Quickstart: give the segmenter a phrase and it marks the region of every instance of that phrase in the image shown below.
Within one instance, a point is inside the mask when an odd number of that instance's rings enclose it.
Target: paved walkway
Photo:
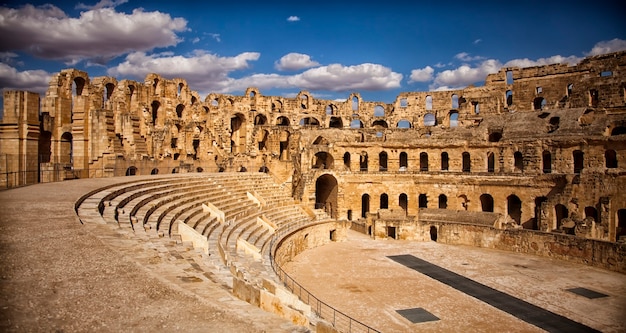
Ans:
[[[139,241],[129,232],[106,225],[87,224],[82,226],[74,211],[74,203],[82,195],[89,191],[112,183],[130,181],[130,177],[87,179],[35,185],[0,192],[0,332],[290,332],[307,330],[235,298],[221,285],[210,280],[210,275],[195,270],[193,265],[169,253],[160,251],[151,244]],[[143,176],[134,176],[133,181]]]
[[[314,295],[332,306],[366,324],[385,332],[545,332],[541,328],[518,318],[462,291],[457,290],[447,284],[451,279],[442,276],[444,283],[393,260],[388,257],[412,255],[477,283],[578,323],[603,332],[626,332],[626,275],[552,259],[503,251],[449,245],[433,242],[416,242],[396,240],[375,240],[350,230],[347,241],[334,243],[306,251],[287,264],[283,268]],[[397,311],[422,309],[415,317],[436,320],[413,323]],[[608,296],[591,299],[569,291],[575,288],[585,288]],[[568,328],[551,325],[543,327],[553,332],[569,332]],[[522,317],[540,315],[540,313],[525,313]],[[585,331],[585,326],[576,326],[580,331]]]

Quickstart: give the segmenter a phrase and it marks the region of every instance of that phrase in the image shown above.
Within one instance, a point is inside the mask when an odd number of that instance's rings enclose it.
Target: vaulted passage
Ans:
[[[334,176],[326,174],[319,177],[316,182],[316,200],[315,207],[319,209],[324,209],[332,218],[337,218],[337,202],[338,184],[336,179]]]

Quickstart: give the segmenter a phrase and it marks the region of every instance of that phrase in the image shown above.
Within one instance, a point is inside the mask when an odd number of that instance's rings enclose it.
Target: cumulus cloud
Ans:
[[[585,55],[591,56],[609,53],[626,50],[626,40],[616,38],[608,41],[603,41],[596,43],[592,49]]]
[[[455,55],[454,58],[465,62],[469,62],[473,61],[482,60],[484,59],[484,57],[478,56],[470,56],[470,54],[465,52],[462,52]]]
[[[480,81],[484,80],[487,75],[498,71],[503,65],[498,61],[493,59],[489,59],[482,62],[477,67],[472,67],[468,65],[463,65],[455,69],[450,70],[446,70],[437,74],[434,81],[434,87],[449,86],[457,87],[460,86],[465,86]]]
[[[147,51],[159,47],[173,46],[181,41],[176,33],[188,30],[187,21],[182,18],[173,18],[169,15],[157,11],[145,12],[141,9],[136,9],[130,14],[116,12],[112,6],[123,1],[102,1],[92,9],[82,12],[78,18],[69,17],[59,8],[50,4],[36,7],[28,4],[17,9],[0,7],[0,52],[20,50],[42,58],[60,60],[73,64],[84,59],[92,59],[92,61],[103,63],[118,56],[134,51]]]
[[[117,6],[128,2],[128,0],[119,0],[115,1],[107,0],[101,0],[101,1],[97,3],[98,4],[92,6],[84,4],[85,3],[78,3],[78,5],[76,5],[76,9],[93,9],[108,8],[112,8]]]
[[[536,60],[531,60],[527,58],[519,59],[514,59],[509,61],[504,64],[505,67],[521,67],[519,68],[538,66],[561,63],[566,63],[571,65],[575,65],[583,59],[582,57],[571,56],[565,57],[560,55],[557,55],[546,58],[540,58]]]
[[[287,21],[291,22],[295,22],[300,21],[300,18],[297,16],[289,16],[287,19]]]
[[[42,70],[33,70],[19,71],[15,68],[4,63],[0,63],[0,90],[4,91],[9,89],[24,90],[30,91],[42,94],[46,91],[52,74]]]
[[[275,68],[282,71],[289,70],[298,70],[312,67],[319,66],[319,62],[312,61],[309,55],[298,53],[290,53],[280,58],[282,59],[275,63]]]
[[[411,71],[411,73],[409,83],[416,82],[427,82],[432,80],[433,78],[434,69],[430,66],[427,66],[421,69],[415,69]]]
[[[224,85],[222,92],[240,91],[250,86],[254,86],[261,89],[282,88],[293,88],[310,90],[335,91],[374,90],[382,90],[398,88],[402,79],[402,74],[397,73],[388,68],[378,64],[365,63],[352,66],[346,66],[339,64],[333,64],[310,69],[302,73],[293,75],[265,74],[256,74],[238,79],[231,80]]]

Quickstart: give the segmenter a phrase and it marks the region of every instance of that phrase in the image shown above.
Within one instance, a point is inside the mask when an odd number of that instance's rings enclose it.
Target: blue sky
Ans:
[[[143,82],[146,74],[154,72],[168,78],[181,77],[203,97],[212,92],[240,95],[250,86],[259,87],[261,94],[291,97],[301,90],[309,90],[314,97],[344,101],[351,92],[357,91],[368,101],[393,102],[400,92],[461,88],[470,84],[481,85],[486,75],[504,66],[532,66],[559,62],[576,63],[586,56],[626,49],[626,26],[623,6],[616,1],[521,1],[508,3],[503,1],[430,1],[426,3],[387,1],[218,1],[214,2],[103,0],[99,2],[25,2],[9,1],[0,6],[0,89],[15,89],[45,92],[51,75],[65,68],[77,68],[88,72],[91,77],[106,75]]]

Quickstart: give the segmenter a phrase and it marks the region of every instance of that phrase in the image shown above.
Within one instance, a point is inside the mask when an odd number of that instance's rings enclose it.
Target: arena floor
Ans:
[[[385,332],[541,332],[546,331],[491,305],[393,260],[389,256],[411,255],[501,292],[581,324],[577,331],[626,332],[626,326],[626,275],[552,259],[509,252],[443,244],[434,242],[416,242],[396,240],[373,240],[362,234],[350,230],[347,241],[333,243],[303,252],[283,268],[316,297],[372,327]],[[402,316],[397,310],[419,309],[433,316],[416,316],[432,320],[414,323]],[[567,290],[582,287],[591,291],[591,299]],[[551,331],[576,331],[576,329],[552,327]],[[521,318],[533,317],[533,313],[516,313]]]

